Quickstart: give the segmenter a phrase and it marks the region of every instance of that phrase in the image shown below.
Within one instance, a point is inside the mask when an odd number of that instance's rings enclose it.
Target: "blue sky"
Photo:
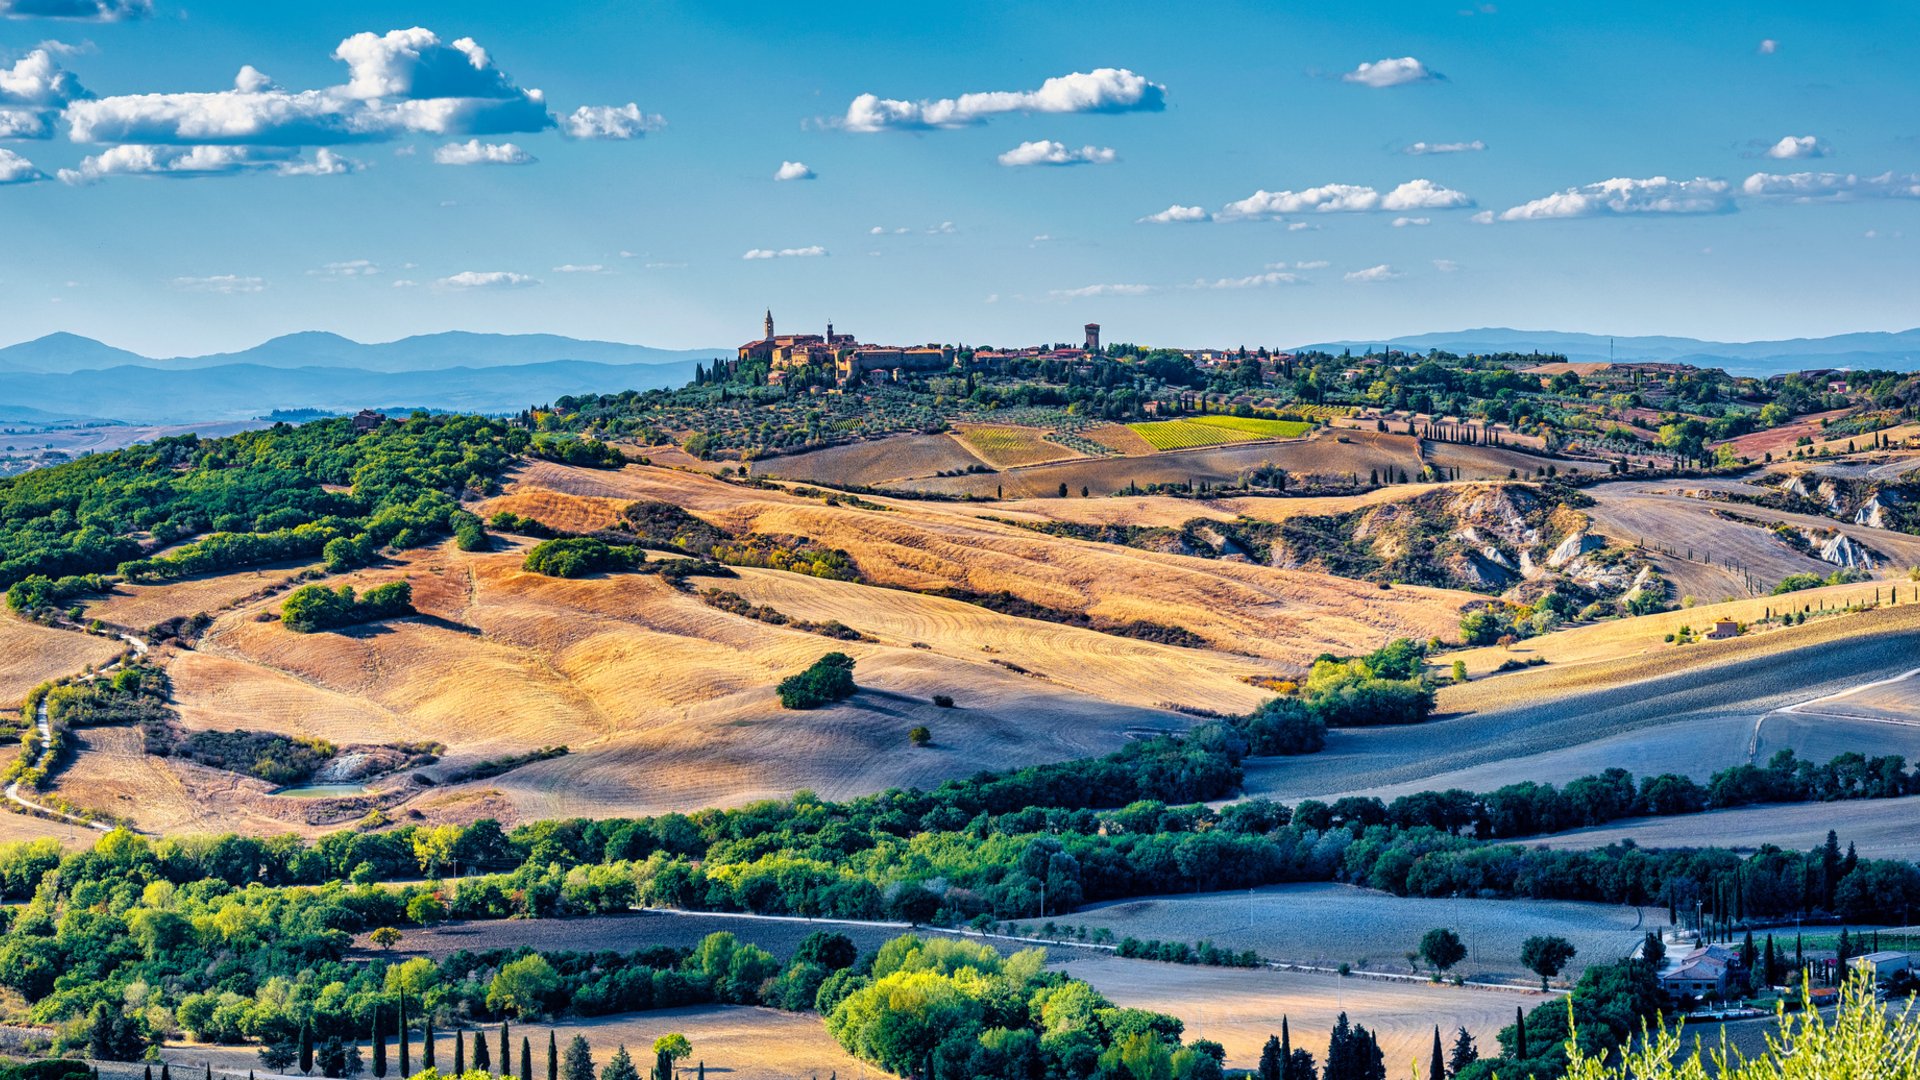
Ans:
[[[763,308],[798,330],[827,320],[870,340],[1005,343],[1075,339],[1080,322],[1103,322],[1109,339],[1176,344],[1288,344],[1486,325],[1752,339],[1919,325],[1920,74],[1905,50],[1920,34],[1920,5],[1591,5],[1445,2],[1368,4],[890,4],[234,2],[211,0],[0,0],[0,132],[0,274],[0,339],[69,330],[158,355],[240,348],[277,333],[320,328],[371,341],[443,329],[550,332],[692,348],[756,337]],[[788,161],[811,175],[776,181]]]

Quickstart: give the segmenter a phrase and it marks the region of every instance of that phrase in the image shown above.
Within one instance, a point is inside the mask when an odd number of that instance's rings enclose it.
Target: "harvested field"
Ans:
[[[1414,1061],[1424,1069],[1436,1023],[1445,1033],[1464,1025],[1484,1047],[1495,1047],[1494,1033],[1512,1022],[1515,1005],[1529,1008],[1543,1000],[1539,994],[1437,986],[1419,982],[1388,981],[1317,974],[1175,965],[1109,957],[1075,956],[1057,968],[1087,981],[1119,1005],[1167,1012],[1185,1021],[1184,1037],[1212,1039],[1226,1047],[1228,1068],[1254,1069],[1267,1038],[1278,1033],[1282,1016],[1288,1018],[1292,1044],[1323,1058],[1330,1029],[1340,1012],[1377,1034],[1390,1077],[1407,1076]]]
[[[1803,436],[1819,440],[1824,427],[1823,422],[1836,420],[1848,414],[1848,408],[1805,415],[1791,422],[1769,429],[1753,432],[1712,445],[1716,446],[1730,446],[1736,455],[1758,461],[1770,452],[1776,460],[1792,453],[1799,438]],[[1649,419],[1649,423],[1658,424],[1657,416]]]
[[[0,716],[18,722],[21,705],[28,691],[41,682],[78,673],[85,667],[106,662],[123,650],[124,644],[114,639],[42,626],[0,611]]]
[[[1905,753],[1911,761],[1920,747],[1920,728],[1874,722],[1801,716],[1774,711],[1909,669],[1920,644],[1920,605],[1902,605],[1717,644],[1742,647],[1710,657],[1690,651],[1670,651],[1561,668],[1552,666],[1445,688],[1440,693],[1441,718],[1416,727],[1332,732],[1325,752],[1310,757],[1254,761],[1247,770],[1246,793],[1288,799],[1360,792],[1389,794],[1455,785],[1486,789],[1521,780],[1560,782],[1616,764],[1637,772],[1672,771],[1702,776],[1716,768],[1766,757],[1786,745],[1820,762],[1849,747],[1867,753]]]
[[[1116,423],[1096,426],[1080,432],[1081,436],[1124,455],[1137,456],[1156,452],[1153,446],[1126,425]]]
[[[876,583],[924,591],[958,587],[982,594],[1006,590],[1035,603],[1119,622],[1143,620],[1186,628],[1222,649],[1297,665],[1324,651],[1347,653],[1372,650],[1395,636],[1424,637],[1453,630],[1467,593],[1411,587],[1383,591],[1374,586],[1310,572],[1195,559],[1059,538],[985,520],[939,505],[889,499],[890,511],[872,511],[739,487],[667,470],[631,468],[612,474],[543,465],[528,469],[513,490],[535,487],[606,497],[657,499],[674,503],[737,530],[805,536],[850,553],[866,577]],[[858,610],[850,610],[841,619],[859,629]],[[1058,466],[1042,466],[1017,475],[1050,474]]]
[[[1079,460],[1038,466],[1002,476],[984,475],[930,479],[910,485],[916,490],[946,494],[988,496],[1003,488],[1007,497],[1052,497],[1063,482],[1075,493],[1084,485],[1097,494],[1125,491],[1130,483],[1140,485],[1195,482],[1236,483],[1244,471],[1265,465],[1276,465],[1297,476],[1357,477],[1363,483],[1371,470],[1393,468],[1416,474],[1421,465],[1414,438],[1368,431],[1325,431],[1310,438],[1283,442],[1266,441],[1130,457]],[[1505,478],[1504,466],[1497,475]]]
[[[1333,968],[1344,962],[1366,972],[1412,973],[1405,957],[1426,930],[1442,925],[1458,932],[1470,953],[1453,971],[1471,980],[1537,985],[1537,981],[1518,960],[1521,944],[1527,936],[1549,934],[1565,937],[1580,950],[1567,975],[1575,978],[1586,965],[1624,957],[1654,924],[1664,924],[1666,910],[1563,901],[1410,898],[1340,884],[1313,883],[1272,886],[1243,891],[1159,896],[1094,905],[1060,917],[1060,923],[1111,930],[1116,937],[1192,942],[1205,941],[1237,951],[1252,949],[1270,961]]]
[[[120,583],[104,596],[86,603],[86,617],[138,632],[170,618],[201,613],[215,614],[245,597],[284,585],[310,563],[285,563],[266,567],[247,569],[155,585]]]
[[[1575,471],[1583,473],[1605,472],[1605,464],[1543,455],[1510,448],[1431,441],[1427,441],[1422,449],[1427,463],[1452,470],[1457,469],[1463,479],[1505,479],[1510,473],[1519,478],[1530,478],[1538,475],[1538,471],[1552,465],[1562,475]]]
[[[996,468],[1012,468],[1085,456],[1075,451],[1045,439],[1046,432],[1035,428],[1000,425],[955,425],[958,437],[981,458]]]
[[[101,834],[96,830],[62,821],[53,821],[9,810],[0,814],[0,843],[27,841],[51,838],[59,841],[64,849],[71,851],[88,849]]]
[[[1276,522],[1300,515],[1335,515],[1375,505],[1412,498],[1446,485],[1433,484],[1380,487],[1350,496],[1247,496],[1207,499],[1157,495],[1117,495],[1099,499],[1045,498],[957,504],[947,508],[951,512],[980,517],[996,517],[1019,521],[1154,526],[1178,526],[1196,517],[1228,521],[1244,516]]]
[[[949,434],[918,434],[894,436],[761,459],[752,463],[754,474],[816,483],[885,486],[904,479],[930,477],[942,472],[954,472],[982,464],[983,459]]]
[[[1531,841],[1553,848],[1582,849],[1602,847],[1630,839],[1643,849],[1716,846],[1748,851],[1770,844],[1790,850],[1811,850],[1823,844],[1827,831],[1835,831],[1842,845],[1854,844],[1862,858],[1920,860],[1920,830],[1914,829],[1920,798],[1753,806],[1676,817],[1623,820],[1603,826],[1566,832]]]
[[[564,1021],[553,1026],[562,1049],[576,1033],[589,1039],[596,1063],[603,1065],[621,1045],[650,1070],[653,1039],[670,1032],[685,1034],[695,1050],[687,1065],[704,1064],[709,1074],[736,1080],[788,1080],[817,1073],[846,1071],[850,1077],[889,1075],[859,1061],[838,1046],[817,1015],[746,1006],[708,1005]],[[210,1065],[217,1075],[237,1077],[258,1070],[259,1076],[275,1076],[260,1068],[256,1047],[177,1043],[164,1048],[161,1056],[195,1077],[203,1065]],[[530,1037],[543,1070],[547,1027],[532,1023],[515,1025],[515,1032]],[[102,1066],[102,1077],[126,1080],[141,1076],[139,1063]],[[438,1054],[443,1067],[452,1061],[451,1032],[440,1032]],[[363,1060],[371,1051],[362,1043]]]

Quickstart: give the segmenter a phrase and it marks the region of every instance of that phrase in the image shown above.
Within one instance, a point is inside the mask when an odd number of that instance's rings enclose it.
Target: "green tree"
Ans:
[[[638,1073],[623,1043],[601,1071],[599,1080],[640,1080]]]
[[[1574,946],[1564,938],[1551,935],[1537,935],[1528,937],[1523,943],[1520,958],[1523,965],[1541,977],[1542,991],[1548,988],[1549,979],[1558,974],[1577,952]]]
[[[1448,1075],[1457,1077],[1467,1066],[1480,1059],[1473,1036],[1463,1026],[1458,1029],[1451,1048],[1448,1061]]]
[[[1419,955],[1435,970],[1445,972],[1465,958],[1467,950],[1457,933],[1447,928],[1435,928],[1427,931],[1420,940]]]
[[[508,1013],[521,1018],[543,1015],[561,986],[560,976],[546,959],[537,953],[503,964],[490,984],[486,999],[487,1007],[497,1013]],[[501,1040],[501,1068],[510,1072],[510,1051],[506,1026],[503,1022]]]
[[[583,1036],[575,1035],[570,1041],[565,1052],[561,1073],[564,1080],[597,1080],[589,1043]]]

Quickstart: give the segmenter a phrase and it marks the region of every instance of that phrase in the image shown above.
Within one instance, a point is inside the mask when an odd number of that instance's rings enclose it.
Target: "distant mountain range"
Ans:
[[[1498,328],[1483,328],[1382,339],[1332,342],[1298,347],[1338,352],[1350,348],[1356,352],[1380,345],[1419,353],[1435,348],[1456,353],[1509,351],[1562,353],[1575,361],[1652,361],[1721,368],[1738,375],[1765,375],[1811,368],[1874,368],[1906,371],[1920,369],[1920,330],[1851,333],[1828,337],[1746,342],[1720,342],[1668,336],[1621,336]]]
[[[33,411],[147,423],[250,418],[275,410],[307,408],[346,412],[365,407],[418,407],[480,412],[506,412],[566,395],[678,386],[690,380],[696,362],[731,353],[724,349],[674,350],[548,335],[504,335],[455,332],[417,336],[386,343],[359,343],[332,333],[308,332],[282,336],[240,352],[163,359],[148,357],[73,334],[59,333],[0,349],[0,399],[24,419]]]

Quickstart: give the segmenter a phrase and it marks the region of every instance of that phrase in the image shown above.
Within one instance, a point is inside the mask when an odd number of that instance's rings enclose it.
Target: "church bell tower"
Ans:
[[[771,340],[774,336],[774,321],[769,308],[766,313],[764,321],[764,339]]]

